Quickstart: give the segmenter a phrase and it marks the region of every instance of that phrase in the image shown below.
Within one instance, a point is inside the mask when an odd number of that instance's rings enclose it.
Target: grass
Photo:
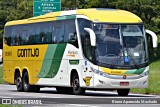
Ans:
[[[24,107],[22,106],[18,106],[6,105],[0,104],[0,107]]]
[[[151,62],[150,67],[149,82],[149,87],[145,89],[131,89],[131,92],[135,93],[148,94],[156,94],[160,95],[160,80],[159,82],[160,78],[160,71],[159,73],[160,69],[160,61],[157,61],[152,63]]]
[[[3,78],[3,68],[4,67],[0,66],[0,84],[3,83],[4,83]]]
[[[10,105],[6,105],[0,104],[0,107],[14,107]]]

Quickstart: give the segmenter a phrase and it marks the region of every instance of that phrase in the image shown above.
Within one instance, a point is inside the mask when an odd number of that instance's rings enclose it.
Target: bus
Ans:
[[[93,8],[89,9],[81,9],[55,12],[27,19],[7,22],[5,26],[4,41],[3,47],[4,51],[4,79],[7,83],[16,85],[18,91],[23,91],[27,92],[32,91],[40,91],[40,88],[47,87],[55,87],[58,93],[70,93],[78,95],[81,94],[85,94],[85,90],[117,90],[118,96],[126,96],[129,94],[130,88],[148,88],[148,82],[149,69],[148,62],[148,54],[146,34],[143,22],[139,17],[132,13],[124,10],[101,8]],[[157,40],[155,36],[153,36],[153,41]]]

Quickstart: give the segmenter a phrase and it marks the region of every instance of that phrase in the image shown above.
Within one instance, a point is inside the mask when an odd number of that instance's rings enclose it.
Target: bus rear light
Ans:
[[[129,86],[129,82],[120,82],[120,86]]]

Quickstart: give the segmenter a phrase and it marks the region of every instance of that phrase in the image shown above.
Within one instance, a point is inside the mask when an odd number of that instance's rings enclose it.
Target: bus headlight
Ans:
[[[104,72],[91,68],[91,69],[94,73],[104,77],[109,77],[107,76],[109,75]]]
[[[143,77],[148,75],[149,74],[149,70],[145,71],[147,72],[143,72],[143,73],[139,75],[143,76]]]

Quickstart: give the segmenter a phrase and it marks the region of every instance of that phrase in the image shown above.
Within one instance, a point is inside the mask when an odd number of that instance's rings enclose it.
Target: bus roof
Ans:
[[[86,16],[84,17],[83,17],[95,22],[100,22],[117,23],[142,23],[142,21],[139,17],[132,13],[124,10],[115,9],[99,8],[94,8],[90,9],[79,9],[75,10],[63,11],[48,13],[44,15],[39,16],[27,19],[21,20],[19,20],[7,22],[5,26],[8,26],[22,24],[32,23],[41,22],[57,20],[62,20],[68,18],[73,18],[74,15],[74,17],[75,19],[77,15]],[[69,17],[69,16],[73,16],[72,17]],[[68,16],[68,17],[66,17],[64,16]]]

